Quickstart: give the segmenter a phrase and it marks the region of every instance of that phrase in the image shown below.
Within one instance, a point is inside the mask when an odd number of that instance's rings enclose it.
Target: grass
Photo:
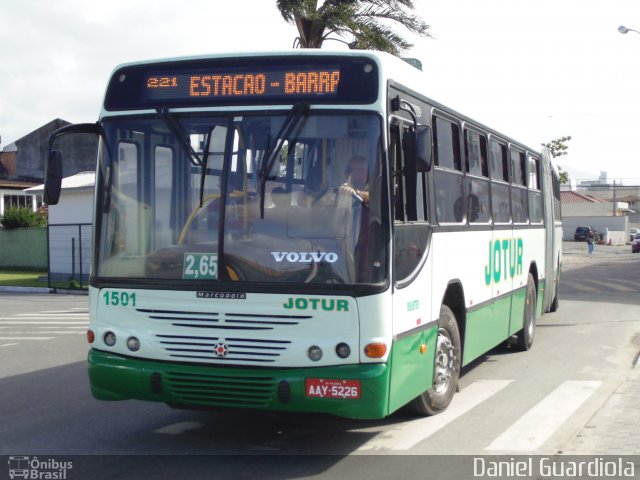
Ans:
[[[47,271],[7,270],[0,270],[0,287],[4,286],[21,287],[49,287],[48,282]],[[76,281],[73,285],[71,281],[53,281],[50,287],[66,289],[73,288],[80,288],[80,284]],[[85,289],[88,285],[84,285]]]
[[[2,270],[0,273],[0,286],[36,287],[47,287],[47,271],[35,271],[13,270]],[[43,277],[43,281],[38,280]]]

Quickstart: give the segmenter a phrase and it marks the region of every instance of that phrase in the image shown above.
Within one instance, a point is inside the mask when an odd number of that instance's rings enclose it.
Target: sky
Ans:
[[[596,177],[606,170],[609,179],[628,184],[640,184],[640,33],[632,31],[623,36],[617,29],[621,25],[640,31],[640,2],[636,0],[414,0],[415,10],[430,26],[431,39],[405,35],[416,45],[404,55],[421,60],[426,77],[424,94],[535,149],[555,138],[570,136],[568,155],[555,159],[575,179]],[[58,117],[73,123],[97,121],[108,77],[118,64],[137,60],[238,51],[290,50],[298,31],[282,19],[273,0],[111,0],[105,3],[82,0],[1,0],[0,11],[0,149]],[[347,48],[339,42],[325,42],[326,48]],[[406,34],[400,26],[397,33]]]

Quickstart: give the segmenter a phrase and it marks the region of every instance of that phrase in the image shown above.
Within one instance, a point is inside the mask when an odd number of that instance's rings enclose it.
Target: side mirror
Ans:
[[[432,164],[432,145],[431,130],[429,126],[418,126],[416,136],[416,168],[417,172],[427,172],[431,170]]]
[[[45,167],[44,202],[48,205],[55,205],[58,203],[61,191],[62,177],[62,156],[59,150],[50,151],[47,163]]]
[[[54,148],[54,144],[58,137],[68,134],[90,134],[101,135],[101,126],[97,123],[86,123],[82,124],[73,124],[62,127],[53,132],[49,137],[49,154],[45,168],[45,175],[44,202],[48,205],[56,205],[59,200],[63,175],[62,170],[62,155],[60,151]]]

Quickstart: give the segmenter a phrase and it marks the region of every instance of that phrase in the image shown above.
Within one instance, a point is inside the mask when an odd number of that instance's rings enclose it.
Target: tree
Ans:
[[[38,211],[34,212],[29,208],[25,207],[20,208],[16,207],[8,207],[0,220],[0,224],[6,229],[10,229],[30,227],[47,227],[47,212],[39,209]]]
[[[552,156],[554,158],[568,154],[568,145],[565,143],[571,140],[571,136],[566,136],[551,141],[543,145],[549,149]],[[565,171],[558,165],[558,167],[560,178],[560,183],[565,184],[569,182],[569,174]]]
[[[405,11],[414,9],[413,0],[326,0],[318,7],[319,0],[276,0],[277,7],[284,19],[288,22],[296,25],[299,33],[298,41],[301,48],[320,48],[325,40],[330,39],[331,35],[345,36],[352,35],[354,40],[349,44],[349,48],[378,50],[397,55],[414,46],[388,26],[389,23],[398,23],[414,34],[429,38],[429,26],[418,16]]]
[[[571,140],[571,136],[566,136],[553,140],[543,146],[548,147],[553,158],[564,155],[568,155],[568,145],[565,143]]]
[[[559,177],[559,181],[561,184],[565,184],[569,183],[569,175],[567,171],[563,170],[561,166],[559,164],[558,167]]]

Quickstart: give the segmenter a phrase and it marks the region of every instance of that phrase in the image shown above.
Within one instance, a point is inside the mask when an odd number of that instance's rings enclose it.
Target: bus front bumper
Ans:
[[[227,367],[160,362],[120,356],[92,349],[88,357],[91,391],[94,397],[101,400],[121,400],[132,399],[163,402],[175,407],[199,409],[222,408],[246,408],[254,410],[326,413],[349,418],[366,419],[382,418],[389,414],[389,369],[387,364],[365,364],[311,368],[263,368]]]

